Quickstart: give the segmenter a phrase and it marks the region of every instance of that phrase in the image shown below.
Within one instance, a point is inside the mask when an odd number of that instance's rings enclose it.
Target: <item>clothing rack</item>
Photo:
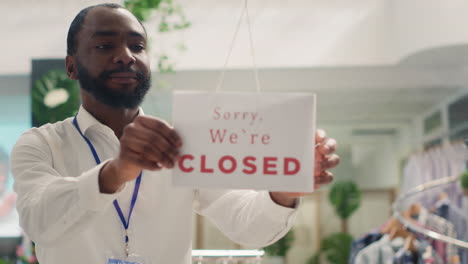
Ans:
[[[408,229],[422,234],[437,240],[441,241],[458,246],[463,248],[468,249],[468,242],[464,241],[454,238],[446,236],[417,225],[402,216],[400,212],[405,209],[402,208],[405,200],[424,191],[442,186],[443,185],[459,181],[461,176],[449,176],[418,185],[402,195],[394,202],[393,207],[393,216],[397,219]]]

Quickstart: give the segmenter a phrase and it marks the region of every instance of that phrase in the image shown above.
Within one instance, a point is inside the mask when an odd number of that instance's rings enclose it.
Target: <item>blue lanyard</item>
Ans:
[[[127,222],[120,207],[117,200],[114,200],[113,203],[116,210],[125,229],[125,234],[126,252],[128,257],[128,242],[129,240],[127,231],[129,226],[132,213],[138,196],[142,175],[141,171],[136,181],[133,193],[128,216],[128,220]],[[100,159],[94,147],[90,141],[82,132],[78,124],[76,114],[73,121],[74,125],[80,134],[88,145],[92,153],[97,164],[101,163]]]

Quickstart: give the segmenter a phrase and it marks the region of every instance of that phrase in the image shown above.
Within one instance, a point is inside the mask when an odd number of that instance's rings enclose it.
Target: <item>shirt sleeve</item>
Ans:
[[[18,195],[17,208],[20,218],[20,225],[28,236],[35,242],[39,242],[44,246],[50,246],[72,238],[74,235],[92,225],[96,219],[108,208],[121,192],[110,194],[100,193],[98,179],[99,173],[105,162],[83,173],[77,177],[59,174],[54,168],[50,148],[41,134],[29,131],[21,136],[12,151],[11,165],[14,178],[14,190]]]
[[[228,237],[235,242],[251,248],[257,248],[266,246],[275,242],[284,236],[291,228],[297,213],[300,198],[296,204],[295,208],[284,207],[277,204],[271,199],[269,192],[265,191],[233,190],[200,190],[196,192],[196,203],[195,210],[200,214],[208,218]]]
[[[371,245],[361,250],[357,255],[354,263],[365,264],[369,264],[378,263],[378,249],[374,246]]]

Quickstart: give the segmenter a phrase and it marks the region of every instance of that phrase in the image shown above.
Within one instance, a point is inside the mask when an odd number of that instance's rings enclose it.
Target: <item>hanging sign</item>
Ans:
[[[173,124],[183,141],[179,159],[173,171],[174,185],[201,188],[255,189],[260,190],[299,192],[313,192],[314,153],[316,100],[315,94],[297,93],[249,93],[225,92],[219,93],[178,91],[173,93]]]

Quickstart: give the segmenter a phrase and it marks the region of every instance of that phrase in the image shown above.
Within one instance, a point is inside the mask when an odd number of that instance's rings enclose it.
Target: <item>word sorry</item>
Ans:
[[[253,125],[256,121],[262,121],[262,119],[259,114],[259,113],[255,112],[237,111],[232,111],[234,112],[227,111],[223,112],[220,106],[219,108],[218,106],[214,108],[213,115],[213,119],[216,120],[239,120],[248,121],[249,125]]]
[[[241,172],[248,175],[256,174],[259,169],[265,175],[276,175],[279,173],[278,168],[278,163],[282,161],[277,157],[264,157],[260,160],[253,156],[247,156],[238,161],[233,156],[227,155],[220,157],[216,164],[207,164],[206,155],[202,155],[198,158],[196,158],[192,155],[186,154],[180,157],[177,164],[180,170],[186,173],[194,172],[207,173],[221,172],[225,174],[239,173]],[[300,170],[301,166],[300,162],[296,158],[288,157],[284,157],[282,160],[283,166],[282,175],[288,175],[288,176],[297,174]]]

